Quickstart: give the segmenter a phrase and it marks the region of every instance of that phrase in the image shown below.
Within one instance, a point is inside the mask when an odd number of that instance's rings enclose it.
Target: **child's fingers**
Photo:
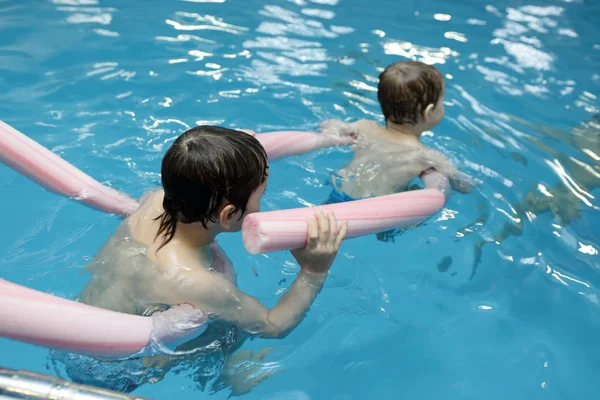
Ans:
[[[252,356],[253,359],[258,361],[262,361],[265,357],[266,356],[272,351],[272,347],[268,347],[266,348],[265,348],[260,351]]]
[[[456,190],[461,193],[465,193],[466,194],[471,192],[471,185],[459,175],[457,176],[453,176],[449,177],[449,180],[452,187]]]
[[[307,247],[315,247],[318,241],[319,232],[318,231],[317,221],[314,216],[309,216],[307,222]]]
[[[347,221],[343,221],[340,228],[339,233],[338,233],[336,238],[335,245],[337,251],[340,247],[342,242],[345,238],[347,233],[348,227],[348,223]]]
[[[316,213],[316,214],[319,227],[319,241],[327,240],[327,239],[329,235],[329,224],[327,219],[323,212],[320,211]]]
[[[338,138],[337,139],[337,144],[342,145],[349,145],[355,143],[357,137],[356,135],[352,136],[353,135],[350,135],[346,136],[341,136]]]
[[[329,211],[328,215],[329,231],[328,243],[332,245],[336,244],[335,243],[336,237],[338,233],[338,225],[337,220],[334,213]]]

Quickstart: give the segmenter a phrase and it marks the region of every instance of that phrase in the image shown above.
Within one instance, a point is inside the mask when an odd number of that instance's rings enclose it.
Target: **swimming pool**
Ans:
[[[434,64],[447,76],[446,119],[424,141],[440,150],[481,183],[471,195],[453,195],[444,211],[424,225],[406,232],[388,244],[369,236],[346,242],[323,292],[299,328],[281,341],[254,340],[244,346],[255,351],[270,345],[274,348],[262,368],[280,371],[247,394],[249,399],[339,399],[403,397],[413,399],[596,398],[600,331],[598,232],[600,130],[591,119],[599,113],[600,75],[599,2],[497,0],[493,5],[471,0],[443,2],[336,0],[228,0],[148,1],[61,0],[30,2],[0,1],[0,117],[93,176],[136,197],[159,182],[159,162],[170,141],[188,126],[206,123],[264,131],[292,129],[311,130],[324,118],[380,118],[375,91],[379,69],[406,56]],[[118,220],[49,193],[4,167],[0,167],[1,199],[0,278],[65,297],[75,297],[88,278],[78,273],[118,224]],[[328,175],[351,157],[345,150],[331,149],[275,162],[262,208],[273,209],[319,204],[329,196]],[[238,270],[240,287],[272,306],[296,272],[288,253],[252,257],[244,251],[239,234],[220,239]],[[0,366],[52,373],[47,350],[0,339]],[[160,399],[207,397],[184,371],[133,393]],[[520,236],[497,236],[505,225]],[[227,390],[211,397],[227,398]]]

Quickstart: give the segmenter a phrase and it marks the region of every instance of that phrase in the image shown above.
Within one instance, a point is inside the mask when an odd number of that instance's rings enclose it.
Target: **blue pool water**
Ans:
[[[600,112],[600,3],[592,0],[413,1],[383,0],[206,0],[168,1],[63,0],[41,1],[0,0],[0,117],[104,183],[136,196],[158,184],[160,159],[172,139],[194,124],[213,124],[264,131],[293,129],[313,131],[323,118],[380,119],[375,90],[380,69],[397,60],[411,58],[435,64],[447,77],[446,118],[424,141],[445,154],[480,183],[471,195],[453,195],[443,212],[416,229],[407,230],[393,242],[383,243],[370,236],[345,243],[323,292],[299,328],[282,341],[254,340],[244,346],[253,351],[274,347],[260,369],[279,372],[245,395],[249,399],[361,399],[365,398],[444,399],[598,399],[600,346],[600,272],[599,249],[600,124],[589,121]],[[0,167],[0,278],[65,297],[75,297],[88,278],[81,271],[120,221],[50,193],[4,167]],[[331,149],[274,162],[264,210],[319,204],[330,194],[325,179],[351,157],[345,149]],[[240,287],[272,307],[297,271],[288,252],[252,257],[244,251],[239,233],[220,239],[238,270]],[[53,373],[47,350],[0,339],[0,366]],[[190,371],[168,374],[163,381],[136,389],[135,394],[161,399],[198,399],[211,394],[199,391]],[[222,389],[211,397],[224,400],[230,393]],[[518,235],[497,235],[505,227]]]

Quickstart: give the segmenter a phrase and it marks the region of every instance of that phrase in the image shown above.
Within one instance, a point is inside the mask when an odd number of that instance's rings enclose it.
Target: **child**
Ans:
[[[347,230],[347,223],[338,226],[335,216],[318,214],[308,220],[307,247],[292,252],[300,266],[298,277],[273,309],[268,310],[256,299],[239,290],[236,283],[236,275],[230,262],[215,240],[220,233],[239,231],[246,214],[260,210],[260,199],[266,189],[269,170],[265,151],[253,135],[215,126],[200,126],[188,130],[171,145],[162,162],[162,189],[144,196],[140,208],[118,227],[115,234],[99,252],[87,269],[93,275],[79,297],[84,303],[124,313],[148,315],[166,305],[189,303],[208,314],[213,321],[202,335],[176,350],[187,353],[202,349],[197,353],[210,361],[202,370],[208,380],[212,372],[225,362],[228,352],[238,347],[245,336],[252,335],[267,338],[283,338],[298,325],[321,289]],[[150,378],[145,366],[170,366],[170,362],[156,362],[156,358],[135,359],[111,364],[121,369],[112,373],[105,371],[98,360],[70,355],[67,361],[67,371],[74,380],[128,392]]]
[[[358,140],[354,148],[354,159],[333,177],[334,189],[328,202],[331,203],[395,193],[407,190],[409,183],[429,169],[435,169],[448,177],[453,188],[463,193],[470,193],[470,186],[465,175],[461,174],[442,154],[423,145],[419,139],[423,132],[434,128],[444,116],[444,107],[443,103],[445,86],[443,76],[436,68],[420,62],[402,61],[391,65],[384,70],[380,77],[378,88],[378,98],[386,123],[384,127],[371,120],[362,120],[352,123],[347,123],[337,120],[324,121],[321,125],[321,131],[326,134],[357,134]]]

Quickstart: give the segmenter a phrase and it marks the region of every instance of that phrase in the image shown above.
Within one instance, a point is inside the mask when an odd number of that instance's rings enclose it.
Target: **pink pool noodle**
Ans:
[[[0,120],[0,161],[38,183],[53,192],[77,199],[93,207],[112,213],[128,215],[139,207],[136,201],[123,193],[103,185],[25,135]]]
[[[333,211],[338,221],[348,221],[348,229],[347,238],[351,238],[392,229],[405,227],[423,221],[441,209],[445,204],[446,196],[449,191],[446,178],[433,171],[422,178],[430,188],[360,200],[314,207],[255,213],[250,214],[245,217],[242,228],[242,236],[245,247],[252,254],[263,253],[300,248],[306,246],[307,232],[307,218],[318,211],[328,212]]]
[[[337,145],[349,145],[355,140],[349,136],[322,135],[317,133],[300,131],[280,131],[278,132],[258,133],[256,137],[265,149],[270,161],[284,157],[302,154],[321,148]]]
[[[64,299],[20,286],[0,279],[0,336],[16,340],[51,348],[110,359],[127,357],[148,350],[154,336],[161,344],[175,346],[199,335],[205,327],[208,318],[199,311],[185,310],[186,315],[182,316],[181,329],[169,329],[167,321],[152,317],[144,317],[115,312]]]
[[[100,210],[125,216],[134,212],[139,206],[135,200],[123,193],[102,184],[28,137],[0,120],[0,161],[53,192],[72,198]],[[296,131],[282,131],[258,134],[256,137],[266,150],[270,160],[274,160],[282,157],[300,154],[323,147],[352,143],[353,138],[338,136],[324,136],[316,133]]]

